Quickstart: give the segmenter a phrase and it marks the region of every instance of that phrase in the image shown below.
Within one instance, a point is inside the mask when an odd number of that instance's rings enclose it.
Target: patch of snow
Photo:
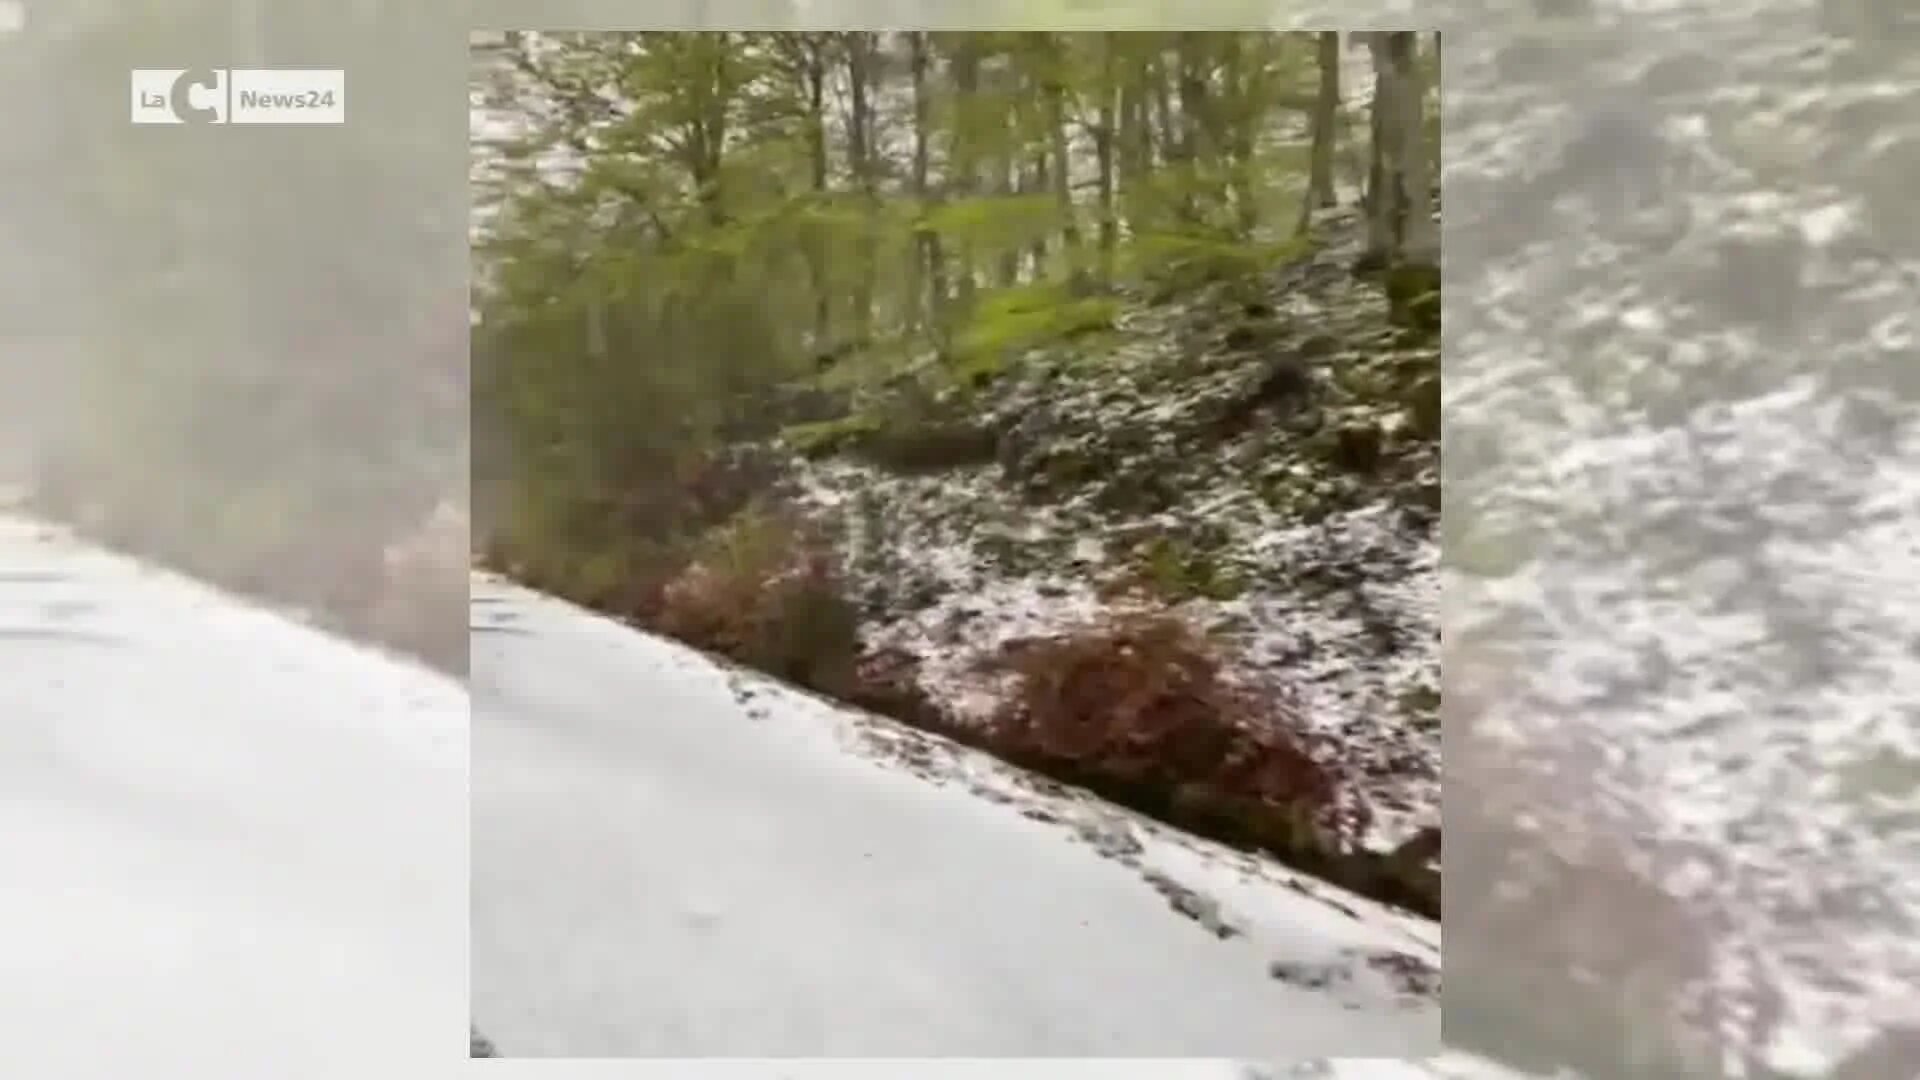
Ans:
[[[1405,986],[1401,969],[1438,972],[1438,928],[1295,875],[1274,863],[1191,838],[934,738],[721,665],[689,649],[488,577],[475,583],[473,796],[473,997],[476,1022],[506,1056],[1159,1055],[1236,1053],[1263,1059],[1339,1054],[1424,1055],[1438,1044],[1437,985]],[[1275,961],[1335,964],[1352,977],[1329,989],[1294,986],[1269,973]]]
[[[1228,676],[1298,696],[1310,729],[1341,754],[1374,811],[1375,823],[1363,842],[1378,849],[1392,846],[1439,816],[1439,725],[1410,726],[1403,702],[1422,688],[1437,690],[1440,576],[1438,541],[1399,529],[1391,509],[1374,503],[1308,525],[1289,520],[1243,491],[1237,479],[1195,491],[1188,506],[1147,519],[1114,521],[1066,504],[1024,505],[991,470],[905,478],[854,462],[804,463],[799,470],[800,503],[848,526],[844,559],[859,591],[909,574],[938,587],[932,600],[916,607],[893,604],[867,620],[862,637],[868,647],[900,649],[920,658],[921,686],[961,722],[986,724],[1014,689],[1010,677],[987,664],[1009,641],[1071,633],[1138,605],[1138,600],[1102,598],[1097,583],[1123,569],[1113,556],[1122,538],[1200,521],[1227,534],[1220,557],[1253,577],[1245,594],[1230,600],[1190,598],[1169,609],[1228,644]],[[1004,569],[982,551],[989,539],[1007,536],[1032,545],[1055,540],[1062,556],[1037,569]],[[1306,580],[1331,564],[1345,574],[1340,585],[1316,592]],[[1401,640],[1384,653],[1373,638],[1385,626]]]

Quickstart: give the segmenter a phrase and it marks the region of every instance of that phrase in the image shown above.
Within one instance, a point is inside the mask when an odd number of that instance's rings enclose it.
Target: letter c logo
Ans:
[[[175,116],[187,123],[210,123],[216,120],[219,111],[215,108],[193,106],[190,101],[190,90],[195,87],[210,90],[215,89],[218,81],[214,71],[210,69],[190,69],[182,73],[173,83],[170,92],[170,105]]]

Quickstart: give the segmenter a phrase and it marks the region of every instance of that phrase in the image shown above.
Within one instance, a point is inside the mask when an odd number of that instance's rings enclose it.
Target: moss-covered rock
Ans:
[[[1439,266],[1419,263],[1402,263],[1389,268],[1385,273],[1384,284],[1389,304],[1389,320],[1394,326],[1433,333],[1440,330],[1440,307],[1441,275]]]
[[[932,472],[989,464],[996,459],[999,434],[989,425],[961,422],[931,422],[915,425],[897,423],[885,425],[850,446],[850,451],[884,468],[900,472]]]

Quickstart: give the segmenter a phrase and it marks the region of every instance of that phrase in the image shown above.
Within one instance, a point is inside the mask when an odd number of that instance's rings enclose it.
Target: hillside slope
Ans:
[[[1110,330],[972,363],[979,388],[926,393],[909,377],[856,404],[854,420],[790,427],[777,445],[809,455],[794,471],[798,502],[829,523],[864,606],[863,643],[893,656],[959,725],[988,727],[1012,689],[992,661],[1013,647],[1139,611],[1172,615],[1203,630],[1219,647],[1231,679],[1287,702],[1324,759],[1350,782],[1373,822],[1362,844],[1382,850],[1439,821],[1439,345],[1434,328],[1389,311],[1386,289],[1350,272],[1360,250],[1359,222],[1350,210],[1320,216],[1311,253],[1247,280],[1122,294]]]

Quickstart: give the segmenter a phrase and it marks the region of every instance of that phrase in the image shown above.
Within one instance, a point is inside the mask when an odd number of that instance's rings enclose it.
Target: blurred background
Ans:
[[[317,618],[457,670],[464,666],[466,393],[464,193],[457,150],[458,94],[418,58],[462,52],[445,20],[394,4],[192,3],[15,5],[17,29],[0,40],[8,136],[0,153],[8,196],[0,215],[0,471],[37,514],[199,576],[303,609]],[[348,123],[341,126],[133,126],[128,119],[128,71],[132,67],[347,67]]]

